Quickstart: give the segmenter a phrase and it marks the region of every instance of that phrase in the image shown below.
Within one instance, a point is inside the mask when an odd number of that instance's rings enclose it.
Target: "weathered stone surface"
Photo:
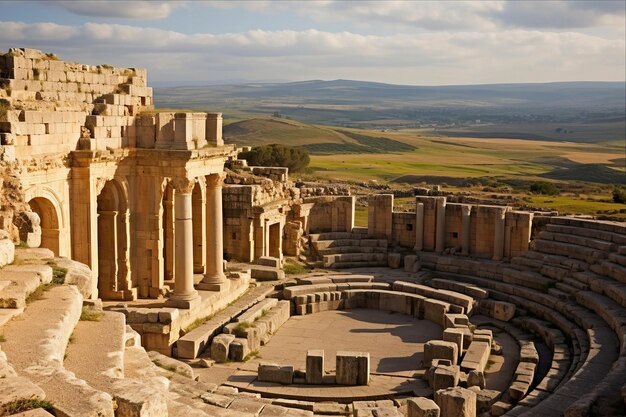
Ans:
[[[0,411],[3,405],[19,399],[32,398],[44,400],[46,396],[43,390],[29,380],[25,378],[17,376],[7,376],[9,377],[0,378]]]
[[[387,258],[388,262],[388,266],[393,269],[397,269],[401,267],[400,266],[402,262],[402,255],[399,253],[389,253]]]
[[[440,408],[442,417],[476,417],[476,393],[470,390],[459,387],[436,391],[435,394],[435,401]]]
[[[437,390],[449,388],[457,386],[459,382],[459,367],[454,365],[448,366],[438,365],[434,370],[432,376],[431,387],[434,392],[438,391]]]
[[[167,402],[165,396],[160,392],[140,382],[126,379],[113,382],[111,390],[117,404],[116,417],[158,417],[167,415]]]
[[[250,349],[248,343],[248,339],[244,338],[235,338],[230,345],[229,350],[229,358],[234,361],[238,361],[240,362],[244,360],[248,355],[250,353]]]
[[[477,386],[481,388],[482,389],[484,389],[486,384],[484,372],[482,372],[475,370],[469,371],[467,383],[468,387]]]
[[[90,298],[94,287],[94,278],[91,269],[86,265],[68,258],[56,258],[55,261],[58,267],[66,268],[67,272],[65,276],[65,283],[78,286],[77,287],[84,298]]]
[[[174,372],[190,379],[195,379],[195,376],[193,370],[189,365],[185,363],[170,357],[164,355],[154,351],[149,351],[148,355],[153,363],[158,366],[169,371]]]
[[[221,334],[213,338],[210,349],[212,359],[219,363],[222,363],[227,361],[229,357],[229,352],[230,344],[236,339],[235,335],[229,334]]]
[[[323,384],[324,368],[324,350],[310,350],[307,352],[306,363],[306,384]]]
[[[459,357],[457,343],[439,340],[431,340],[424,345],[423,366],[429,367],[433,359],[445,359],[450,361],[453,365],[457,365],[458,355]]]
[[[440,417],[440,408],[434,401],[427,398],[421,397],[411,398],[407,399],[407,403],[408,417]]]
[[[260,363],[258,366],[258,380],[262,382],[273,382],[287,385],[293,383],[293,366],[282,366],[277,364],[265,363]]]
[[[474,370],[482,372],[484,370],[488,360],[490,352],[490,346],[488,343],[479,341],[473,341],[470,345],[461,363],[461,369],[466,372]]]
[[[344,385],[368,385],[369,381],[370,367],[370,357],[368,352],[360,352],[338,351],[336,358],[336,372],[337,384]]]

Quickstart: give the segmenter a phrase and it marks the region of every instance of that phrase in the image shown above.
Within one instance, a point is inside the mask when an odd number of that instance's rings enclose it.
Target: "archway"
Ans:
[[[42,235],[40,247],[47,248],[54,252],[55,255],[59,256],[59,237],[60,233],[59,216],[55,207],[51,201],[43,197],[37,197],[29,200],[29,205],[32,211],[39,215],[41,222]]]
[[[134,298],[131,288],[130,279],[129,254],[129,227],[127,202],[122,188],[117,181],[112,180],[106,182],[97,199],[98,221],[98,288],[101,299],[130,299]]]

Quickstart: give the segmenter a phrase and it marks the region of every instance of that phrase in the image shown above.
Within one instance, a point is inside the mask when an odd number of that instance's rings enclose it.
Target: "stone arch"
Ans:
[[[31,199],[28,203],[32,211],[38,214],[40,218],[42,233],[40,247],[50,249],[54,254],[58,256],[60,251],[60,240],[61,218],[59,212],[52,201],[44,197],[36,197]]]
[[[58,256],[70,256],[69,247],[68,232],[66,229],[66,221],[62,203],[63,199],[52,189],[46,186],[38,185],[34,185],[25,190],[25,199],[29,204],[31,210],[37,213],[41,219],[42,235],[42,242],[40,246],[50,249]]]
[[[134,299],[135,297],[130,280],[129,242],[129,215],[127,194],[124,182],[117,179],[113,179],[105,182],[97,198],[98,226],[97,230],[98,234],[98,289],[102,299]]]

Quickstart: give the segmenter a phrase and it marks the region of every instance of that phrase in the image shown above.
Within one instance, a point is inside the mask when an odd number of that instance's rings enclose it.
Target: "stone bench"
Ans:
[[[337,283],[331,283],[308,285],[299,285],[287,287],[283,290],[283,299],[292,299],[297,296],[306,294],[348,290],[351,289],[389,289],[389,283],[373,282],[339,282]]]
[[[590,228],[572,226],[556,224],[547,224],[545,229],[549,232],[554,232],[564,234],[570,234],[572,235],[601,240],[614,243],[618,245],[626,245],[626,235],[619,233]]]
[[[595,263],[607,257],[604,252],[594,249],[569,243],[547,240],[536,239],[531,242],[531,249],[540,252],[551,254],[566,256],[580,260],[581,260],[590,264]]]
[[[234,322],[239,323],[249,323],[253,322],[257,319],[265,314],[269,310],[276,306],[278,302],[278,299],[272,298],[267,298],[254,305],[237,317],[233,319]]]
[[[605,252],[611,252],[616,250],[617,246],[615,243],[603,240],[580,236],[573,234],[555,232],[543,231],[539,234],[538,238],[545,240],[550,240],[559,242],[563,242],[598,250]]]
[[[438,289],[450,290],[455,292],[464,294],[475,299],[481,299],[488,298],[489,294],[487,290],[473,285],[455,281],[438,278],[428,280],[427,284],[432,287]]]
[[[463,309],[462,313],[467,314],[471,313],[475,302],[472,297],[454,291],[446,290],[439,290],[423,285],[401,281],[395,281],[392,286],[395,291],[399,291],[417,294],[426,297],[439,300],[462,307]]]

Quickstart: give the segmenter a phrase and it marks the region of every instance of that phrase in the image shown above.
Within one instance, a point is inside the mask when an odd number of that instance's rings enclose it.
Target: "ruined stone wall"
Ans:
[[[368,235],[386,238],[390,241],[392,240],[392,222],[393,200],[393,195],[387,194],[382,194],[380,195],[373,195],[368,197]]]
[[[392,216],[393,220],[393,235],[392,244],[405,247],[413,247],[415,244],[415,219],[416,221],[415,213],[411,212],[393,212]]]
[[[253,186],[233,186],[224,187],[222,191],[224,218],[224,222],[223,226],[224,234],[224,249],[227,259],[234,259],[245,262],[253,261],[254,257],[254,243],[253,222],[254,218],[253,207]]]
[[[286,183],[288,180],[288,168],[284,167],[267,167],[252,166],[250,169],[252,174],[258,176],[268,178],[274,181]]]
[[[311,233],[332,232],[350,232],[354,226],[354,210],[355,198],[352,196],[331,196],[327,197],[318,197],[305,199],[305,203],[312,204],[308,217],[308,231]]]
[[[445,197],[436,197],[416,196],[416,212],[392,212],[392,194],[369,197],[368,234],[382,234],[386,223],[391,218],[392,234],[391,244],[409,248],[415,248],[419,251],[432,251],[440,253],[456,253],[497,260],[522,255],[529,250],[533,216],[530,212],[512,211],[510,207],[498,206],[455,204],[447,203]]]

